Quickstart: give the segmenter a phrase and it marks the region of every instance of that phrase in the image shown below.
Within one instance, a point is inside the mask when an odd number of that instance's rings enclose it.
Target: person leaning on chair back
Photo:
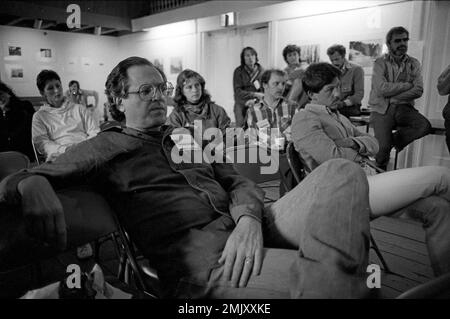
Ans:
[[[423,82],[420,63],[417,59],[407,54],[409,37],[409,32],[401,26],[390,29],[386,36],[386,42],[389,52],[375,60],[373,70],[371,91],[369,101],[369,106],[371,110],[371,116],[370,121],[373,126],[375,135],[381,148],[376,156],[377,166],[386,171],[392,147],[400,151],[410,143],[430,133],[432,124],[414,107],[414,100],[420,98],[423,92]],[[395,129],[395,133],[391,133]]]
[[[256,50],[251,47],[245,47],[240,54],[241,65],[235,69],[233,76],[234,100],[235,98],[234,110],[236,127],[242,127],[245,122],[245,117],[247,108],[246,106],[246,102],[251,99],[262,97],[260,79],[263,72],[264,71],[262,67],[259,63],[258,56]]]
[[[34,161],[34,154],[31,142],[31,127],[32,117],[34,113],[34,109],[32,105],[29,101],[21,101],[8,86],[2,82],[0,82],[0,152],[9,151],[17,151],[26,155],[30,161]]]
[[[440,95],[449,95],[447,104],[445,106],[443,110],[442,115],[445,121],[444,121],[446,132],[446,143],[449,150],[450,152],[450,65],[448,65],[446,69],[442,72],[438,79],[438,81],[437,88]]]

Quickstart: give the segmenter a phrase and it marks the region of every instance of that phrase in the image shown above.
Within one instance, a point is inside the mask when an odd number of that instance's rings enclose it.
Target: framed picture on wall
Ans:
[[[42,47],[37,51],[36,56],[37,61],[42,62],[51,62],[55,61],[55,49],[46,47]]]
[[[23,65],[15,64],[5,64],[5,69],[8,81],[17,81],[21,82],[25,80],[24,75],[24,69]]]
[[[377,58],[383,54],[383,39],[377,39],[375,40],[368,40],[354,41],[350,41],[349,46],[349,60],[363,67],[365,75],[371,75],[373,70],[373,64],[376,58]]]
[[[174,75],[176,75],[180,73],[183,69],[182,62],[182,58],[180,57],[171,57],[170,62],[170,73]]]
[[[5,48],[4,57],[5,60],[13,61],[16,60],[21,60],[23,56],[24,52],[23,53],[23,48],[21,45],[17,44],[14,44],[8,43],[3,47]]]
[[[311,45],[304,45],[300,46],[301,52],[301,59],[302,63],[310,64],[312,63],[319,62],[320,58],[320,45],[318,44],[315,44]]]

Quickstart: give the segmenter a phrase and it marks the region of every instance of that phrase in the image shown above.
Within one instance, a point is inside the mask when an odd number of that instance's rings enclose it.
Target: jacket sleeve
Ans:
[[[212,166],[217,180],[226,191],[228,192],[230,200],[229,208],[231,216],[236,224],[237,224],[241,216],[249,216],[254,218],[261,222],[262,220],[262,215],[264,208],[264,191],[252,181],[241,175],[233,168],[232,164],[224,163],[213,163]]]
[[[361,105],[361,102],[364,96],[364,72],[362,68],[358,66],[357,68],[356,66],[353,75],[354,94],[346,98],[350,100],[352,104],[353,105]]]
[[[361,160],[361,156],[354,149],[337,146],[333,139],[328,136],[323,129],[320,120],[315,116],[309,116],[305,111],[299,111],[294,118],[292,126],[292,139],[297,150],[301,150],[301,153],[304,153],[313,158],[315,162],[321,164],[331,159],[342,158],[352,161],[357,161]]]
[[[254,92],[248,91],[244,89],[247,84],[249,83],[245,83],[245,82],[242,76],[242,72],[240,68],[236,68],[234,72],[233,78],[233,82],[234,94],[240,98],[241,100],[245,100],[250,99],[254,97]]]
[[[301,77],[299,77],[294,80],[294,81],[288,96],[288,100],[290,101],[297,102],[300,96],[303,91],[303,86]]]
[[[38,153],[45,155],[48,159],[52,154],[63,153],[66,147],[52,140],[48,134],[47,126],[42,119],[39,112],[38,112],[33,115],[32,122],[32,140],[34,144],[36,149]]]
[[[352,124],[352,135],[353,135],[352,139],[359,145],[359,149],[358,153],[363,156],[374,156],[378,153],[379,149],[379,144],[376,138],[369,134],[364,133],[359,130],[354,126]]]
[[[26,169],[14,174],[10,175],[1,181],[0,186],[0,202],[12,205],[16,205],[20,204],[21,197],[17,189],[19,182],[24,179],[31,176],[38,175],[42,176],[48,179],[54,189],[59,189],[70,186],[95,184],[99,181],[98,177],[101,172],[102,162],[106,161],[108,157],[105,153],[99,150],[98,143],[94,143],[93,139],[78,144],[56,158],[54,162],[50,163],[45,163],[34,168]]]
[[[381,57],[374,62],[372,80],[372,87],[376,88],[379,93],[384,97],[391,97],[399,94],[406,91],[410,88],[410,84],[406,82],[388,82],[385,76],[385,71],[386,67],[384,62]]]
[[[394,96],[391,98],[397,101],[408,101],[416,99],[421,97],[423,93],[423,81],[420,63],[418,61],[414,60],[413,64],[412,77],[412,81],[413,87],[410,89]]]
[[[450,94],[450,65],[447,66],[447,67],[442,73],[439,77],[438,80],[437,88],[440,95],[445,95]]]

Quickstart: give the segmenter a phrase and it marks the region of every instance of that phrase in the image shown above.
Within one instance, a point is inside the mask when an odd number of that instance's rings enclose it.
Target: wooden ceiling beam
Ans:
[[[104,35],[116,32],[119,30],[113,29],[110,30],[102,31],[102,33],[100,34]]]
[[[86,25],[88,26],[84,26],[80,28],[76,28],[69,30],[72,32],[77,32],[92,28],[94,28],[94,26],[90,25]]]
[[[29,20],[29,18],[21,17],[22,18],[18,18],[11,21],[7,23],[7,25],[12,26],[16,25],[16,24],[25,20]]]
[[[17,16],[23,17],[22,19],[38,19],[55,21],[58,23],[66,23],[68,18],[71,13],[66,12],[65,8],[50,7],[33,3],[28,3],[24,1],[17,1],[3,0],[1,5],[2,7],[2,13]],[[127,18],[92,13],[81,11],[81,25],[98,25],[107,28],[112,28],[120,30],[126,30],[131,31],[131,20]]]

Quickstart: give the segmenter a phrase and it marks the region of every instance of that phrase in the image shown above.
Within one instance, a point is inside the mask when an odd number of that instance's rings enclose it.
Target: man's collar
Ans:
[[[274,108],[270,107],[266,100],[265,100],[263,96],[263,98],[258,100],[259,103],[263,106],[271,109],[275,109],[278,108],[279,104],[280,106],[283,100],[284,102],[284,98],[282,97],[281,97],[276,100],[275,99]]]
[[[42,110],[44,110],[50,112],[56,112],[56,113],[65,111],[66,108],[70,105],[75,104],[68,99],[64,97],[64,100],[59,108],[53,107],[46,101],[43,104],[40,108]]]
[[[324,105],[316,104],[312,103],[308,103],[305,107],[305,110],[314,111],[318,113],[325,113],[330,115],[334,114],[333,113],[338,115],[341,114],[337,111],[339,110],[332,110],[328,107]]]
[[[388,54],[387,52],[387,58],[390,62],[395,63],[396,63],[397,59],[390,51]],[[408,54],[405,54],[400,60],[400,62],[407,62],[409,58]]]

